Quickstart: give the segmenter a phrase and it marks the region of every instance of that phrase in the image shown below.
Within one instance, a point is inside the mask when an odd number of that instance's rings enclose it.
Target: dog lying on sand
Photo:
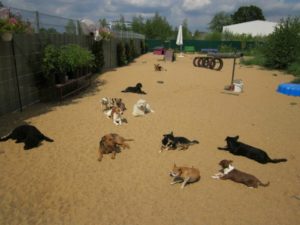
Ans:
[[[126,139],[119,135],[115,133],[112,133],[105,135],[101,138],[99,146],[99,150],[98,152],[99,154],[98,161],[101,161],[103,157],[103,154],[107,154],[112,153],[111,159],[115,159],[116,153],[121,151],[121,146],[123,149],[128,148],[129,150],[130,146],[126,143],[124,142],[129,141],[133,141],[133,139]]]
[[[265,187],[269,185],[270,183],[268,182],[264,184],[259,179],[254,176],[238,170],[233,167],[231,163],[233,162],[230,160],[223,160],[219,162],[219,165],[223,168],[219,171],[220,172],[216,174],[211,178],[224,180],[229,179],[235,182],[244,184],[245,185],[251,188],[258,188],[258,186],[263,186]]]
[[[126,92],[124,93],[128,92],[140,94],[146,94],[146,92],[142,91],[142,85],[141,83],[137,83],[136,86],[132,87],[128,87],[124,90],[121,92]]]
[[[200,180],[200,171],[197,169],[193,167],[189,168],[190,167],[177,167],[175,163],[170,173],[170,176],[173,177],[173,180],[171,184],[181,183],[182,182],[181,188],[183,189],[184,188],[186,184],[196,182]]]
[[[122,100],[121,98],[115,98],[103,97],[100,101],[102,110],[105,111],[109,110],[113,107],[115,106],[120,108],[123,111],[127,110],[126,109],[125,105]]]
[[[42,141],[45,140],[49,142],[51,142],[55,141],[41,133],[35,126],[29,125],[22,125],[17,127],[13,130],[13,131],[5,136],[1,137],[0,140],[1,142],[6,141],[9,139],[17,140],[16,141],[16,143],[20,143],[23,142],[25,143],[24,148],[24,150],[28,150],[39,146]]]
[[[233,154],[236,155],[244,156],[248,158],[256,161],[262,164],[270,163],[274,163],[285,162],[288,160],[283,158],[281,159],[271,159],[266,152],[260,149],[243,143],[238,141],[239,137],[239,136],[232,137],[226,136],[228,137],[224,140],[228,143],[226,147],[218,147],[219,150],[224,150],[228,151]]]
[[[191,141],[188,139],[184,137],[176,137],[172,134],[174,133],[172,131],[171,133],[163,135],[162,144],[160,152],[161,152],[165,149],[170,150],[174,150],[178,148],[180,148],[180,150],[184,150],[188,149],[188,147],[195,144],[199,144],[200,143],[196,140]]]
[[[146,100],[141,99],[139,100],[138,100],[136,104],[133,107],[133,113],[132,111],[133,116],[142,116],[148,113],[153,112],[151,113],[155,112],[150,108],[150,106],[146,101]]]
[[[111,109],[106,111],[105,113],[107,117],[107,118],[112,119],[114,124],[118,126],[118,125],[122,125],[123,120],[124,120],[123,116],[123,112],[120,107],[113,106]]]

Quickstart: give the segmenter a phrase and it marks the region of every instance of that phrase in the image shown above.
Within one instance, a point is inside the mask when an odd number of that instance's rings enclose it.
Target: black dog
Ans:
[[[274,163],[285,162],[288,160],[286,159],[271,159],[266,152],[262,150],[257,148],[243,143],[238,141],[239,137],[240,136],[233,137],[229,137],[229,136],[224,140],[227,142],[227,146],[223,148],[222,147],[218,147],[219,150],[226,150],[235,155],[237,155],[244,156],[248,158],[256,161],[263,164],[270,163]]]
[[[0,138],[0,140],[1,142],[6,141],[9,139],[17,140],[16,141],[16,143],[24,142],[25,143],[24,150],[27,150],[36,147],[40,144],[41,141],[45,140],[49,142],[53,142],[53,140],[51,138],[47,137],[39,131],[36,127],[29,125],[23,125],[16,127],[11,133],[5,136]]]
[[[124,90],[121,92],[130,92],[140,94],[145,94],[147,93],[141,90],[142,86],[142,85],[141,83],[137,83],[135,87],[128,87]]]
[[[188,149],[189,146],[194,144],[198,144],[200,143],[196,140],[191,141],[184,137],[176,137],[172,134],[174,133],[172,132],[169,134],[164,134],[163,137],[162,142],[161,151],[166,148],[169,150],[170,149],[174,150],[180,147],[182,151]]]

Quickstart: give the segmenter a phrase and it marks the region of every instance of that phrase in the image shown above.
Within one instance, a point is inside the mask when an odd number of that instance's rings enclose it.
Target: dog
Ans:
[[[22,125],[17,127],[11,132],[5,136],[1,137],[0,140],[2,142],[6,141],[10,139],[16,140],[16,144],[17,143],[25,142],[24,149],[24,150],[28,150],[39,146],[41,142],[41,141],[45,140],[49,142],[53,142],[54,140],[46,136],[39,131],[35,126],[29,125]]]
[[[161,152],[165,149],[170,150],[174,150],[178,148],[180,148],[180,150],[187,150],[190,145],[199,144],[199,141],[195,140],[191,141],[188,139],[184,137],[176,137],[172,134],[174,133],[172,132],[169,134],[165,134],[163,135],[162,144],[160,152]]]
[[[150,108],[150,106],[145,100],[141,99],[139,100],[138,100],[136,104],[133,107],[133,113],[132,111],[133,116],[142,116],[148,113],[153,112],[151,113],[155,112]]]
[[[103,110],[104,111],[110,110],[113,106],[117,106],[117,107],[121,108],[122,111],[125,111],[126,109],[125,105],[122,100],[121,98],[115,98],[103,97],[100,102],[101,103],[101,107]]]
[[[183,182],[181,186],[182,190],[184,188],[187,183],[192,183],[196,182],[200,180],[200,171],[197,169],[193,167],[189,168],[190,167],[177,167],[175,163],[174,164],[172,171],[171,169],[170,176],[173,177],[173,181],[171,182],[172,186],[174,184]]]
[[[130,146],[126,143],[124,142],[129,141],[133,141],[133,139],[126,139],[117,134],[113,133],[109,133],[111,134],[104,135],[101,139],[99,145],[99,149],[98,153],[99,153],[98,161],[101,161],[103,157],[103,154],[107,154],[112,153],[112,159],[115,159],[116,153],[121,151],[121,146],[123,149],[128,148],[129,150]]]
[[[235,182],[244,184],[245,185],[251,188],[258,188],[258,186],[263,186],[265,187],[269,185],[271,183],[269,182],[265,183],[265,184],[260,181],[259,179],[252,175],[238,170],[236,169],[231,165],[232,161],[230,160],[223,160],[219,162],[219,165],[223,168],[218,172],[220,173],[215,174],[212,178],[224,180],[229,179]]]
[[[256,161],[262,164],[270,163],[274,163],[285,162],[288,160],[284,158],[278,159],[271,159],[266,152],[260,149],[243,143],[238,141],[239,137],[240,136],[231,137],[227,136],[225,140],[227,142],[227,146],[225,147],[218,147],[219,150],[224,150],[228,151],[233,154],[236,155],[244,156],[248,158]]]
[[[114,124],[117,125],[122,125],[123,120],[124,120],[123,116],[123,112],[121,108],[114,106],[109,110],[104,113],[106,114],[108,118],[112,118]]]
[[[166,69],[164,69],[161,65],[157,64],[154,64],[154,67],[155,71],[164,71],[162,70],[166,71]]]
[[[147,93],[141,90],[142,86],[142,85],[141,83],[137,83],[135,87],[128,87],[124,90],[121,92],[126,92],[124,93],[128,92],[140,94],[145,94]]]

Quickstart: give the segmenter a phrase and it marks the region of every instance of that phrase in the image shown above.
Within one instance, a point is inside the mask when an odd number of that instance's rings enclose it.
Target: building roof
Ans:
[[[254,21],[246,22],[242,23],[225,26],[223,26],[223,32],[230,32],[234,34],[249,34],[253,36],[265,36],[270,34],[274,32],[275,28],[278,24],[279,23],[273,22],[260,20],[256,20]]]

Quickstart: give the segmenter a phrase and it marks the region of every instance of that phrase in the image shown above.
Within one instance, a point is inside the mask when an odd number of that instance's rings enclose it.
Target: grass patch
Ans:
[[[240,62],[244,65],[254,65],[265,66],[266,59],[265,58],[262,53],[257,53],[253,56],[251,56],[247,58],[245,58]]]
[[[288,66],[287,71],[289,73],[299,77],[300,79],[300,59],[299,61],[292,63]]]

